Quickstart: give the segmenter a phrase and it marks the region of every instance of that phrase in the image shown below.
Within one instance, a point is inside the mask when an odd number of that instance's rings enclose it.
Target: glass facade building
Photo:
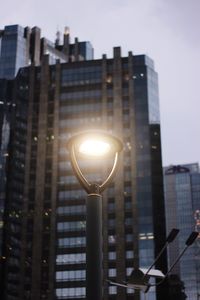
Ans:
[[[18,25],[12,25],[10,26],[6,26],[4,30],[5,31],[1,31],[0,36],[1,44],[0,42],[1,47],[0,54],[0,78],[5,78],[10,79],[15,77],[18,69],[27,65],[28,63],[27,50],[26,43],[26,39],[25,35],[24,28]]]
[[[75,43],[71,44],[69,32],[66,32],[63,37],[63,45],[58,45],[52,42],[45,38],[41,38],[41,32],[40,28],[36,27],[31,28],[27,27],[23,27],[19,25],[8,25],[2,30],[0,30],[0,78],[8,79],[12,79],[16,76],[19,69],[23,67],[27,66],[33,63],[36,65],[40,65],[41,57],[44,55],[48,54],[50,64],[55,64],[57,59],[61,62],[84,60],[89,60],[93,59],[93,50],[92,46],[90,42],[79,42],[77,38],[75,39]]]
[[[70,61],[63,63],[58,62],[51,66],[48,55],[42,57],[41,66],[21,68],[13,84],[12,104],[16,104],[12,121],[13,127],[8,164],[9,175],[7,195],[7,211],[11,214],[5,216],[5,235],[6,247],[3,254],[5,258],[4,279],[4,298],[10,300],[32,299],[86,299],[85,281],[86,247],[85,227],[86,223],[85,194],[73,174],[66,149],[66,142],[69,137],[78,132],[89,129],[103,129],[118,136],[124,142],[124,151],[120,159],[120,167],[115,180],[103,195],[103,279],[104,299],[122,300],[129,299],[144,299],[144,294],[108,285],[106,279],[112,279],[120,282],[126,280],[133,268],[149,266],[165,241],[165,222],[161,156],[157,74],[154,69],[153,61],[145,55],[133,56],[131,51],[126,58],[121,56],[121,51],[119,47],[114,49],[113,59],[108,59],[104,54],[101,60]],[[96,164],[95,168],[82,162],[82,168],[89,178],[98,181],[106,174],[108,165]],[[148,300],[168,299],[166,285],[156,291],[152,288],[148,294]],[[165,254],[155,266],[165,272],[167,265]]]
[[[168,255],[169,257],[169,264],[172,264],[175,258],[180,252],[184,248],[185,242],[191,231],[199,231],[200,217],[200,175],[198,163],[186,164],[183,165],[164,167],[165,196],[166,216],[167,229],[173,228],[179,228],[180,230],[179,239],[170,246]],[[199,288],[200,272],[199,266],[200,252],[200,238],[195,243],[186,253],[173,270],[172,273],[179,275],[181,280],[184,282],[185,290],[188,299],[199,299],[200,292]]]

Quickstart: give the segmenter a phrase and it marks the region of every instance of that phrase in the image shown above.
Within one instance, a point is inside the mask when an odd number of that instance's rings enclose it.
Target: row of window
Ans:
[[[75,184],[77,183],[77,179],[76,177],[72,175],[67,175],[69,176],[60,176],[59,184]],[[87,178],[90,183],[91,180],[96,182],[101,180],[101,178],[100,174],[96,173],[91,173],[93,174],[89,174],[88,173]]]
[[[102,169],[102,161],[99,159],[94,160],[96,161],[92,161],[88,159],[84,159],[84,160],[79,159],[79,165],[81,169],[89,169],[90,173],[90,174],[87,175],[92,179],[94,179],[93,175],[94,173],[95,179],[99,180],[97,179],[99,178],[97,173],[92,172],[92,167],[94,167],[96,172],[97,171],[99,167],[101,171]],[[66,158],[65,156],[64,161],[59,161],[59,170],[69,169],[67,168],[70,167],[70,163],[68,159],[66,162]],[[60,148],[60,154],[65,154],[66,156],[66,148]],[[112,166],[112,161],[108,159],[106,159],[106,164]],[[68,178],[71,179],[71,177]],[[110,163],[111,161],[111,165]],[[61,179],[62,181],[62,178]]]
[[[100,99],[102,96],[102,91],[100,90],[89,90],[85,91],[81,91],[67,92],[62,92],[60,95],[60,100],[68,100],[77,99],[75,100],[82,99],[80,100],[85,99]]]
[[[57,208],[57,214],[60,215],[84,215],[86,211],[86,206],[84,205],[73,205],[71,206],[61,206]],[[108,204],[108,211],[110,211],[110,212],[115,210],[115,203],[113,202],[109,203]],[[132,207],[132,202],[128,201],[130,202],[125,202],[125,210],[130,210]]]
[[[61,92],[60,96],[60,100],[62,101],[66,101],[71,103],[75,100],[79,100],[81,101],[85,99],[85,100],[90,101],[93,103],[98,100],[102,100],[102,92],[103,91],[95,89],[97,90],[76,91],[72,92]],[[129,98],[129,92],[128,88],[123,88],[122,91],[121,97],[123,97],[122,103],[123,107],[124,108],[128,108],[130,104]],[[108,97],[109,101],[108,99],[107,105],[110,110],[113,106],[113,102],[112,99],[114,95],[113,90],[114,89],[107,89],[106,93],[106,97]],[[73,106],[78,106],[78,103],[77,103]],[[140,105],[142,102],[142,100],[140,100]]]
[[[71,237],[59,238],[58,241],[58,246],[59,248],[63,248],[84,247],[86,244],[86,238],[85,236],[81,236],[79,237]],[[141,233],[139,237],[140,243],[142,248],[142,242],[151,242],[153,241],[154,237],[152,233]],[[116,235],[109,235],[108,238],[108,243],[111,244],[115,244],[116,242]],[[126,234],[126,242],[133,242],[133,236],[130,232],[130,234]],[[125,224],[129,226],[130,224],[132,227],[132,218],[127,218],[125,222]],[[80,222],[81,225],[83,230],[85,229],[85,222]],[[76,222],[68,222],[63,224],[74,223],[78,223]],[[68,227],[70,225],[66,225],[66,226],[71,229],[73,227]],[[144,247],[147,248],[146,243],[145,243]],[[77,230],[81,230],[79,227],[78,229],[74,229]]]
[[[78,104],[73,105],[61,106],[60,109],[60,113],[67,113],[71,114],[76,113],[84,113],[88,112],[88,113],[96,111],[94,112],[96,112],[100,111],[102,108],[102,103],[96,102],[94,102],[90,104],[89,103],[85,103],[77,105]]]
[[[62,70],[62,77],[74,76],[78,74],[82,75],[86,73],[86,74],[95,73],[100,73],[102,68],[101,66],[88,66],[86,67],[82,67],[70,69],[67,68]]]
[[[86,221],[69,221],[67,222],[61,222],[57,223],[57,231],[60,232],[78,231],[84,231],[86,227]],[[116,219],[109,219],[108,222],[108,227],[111,228],[116,226]],[[132,218],[125,218],[125,225],[128,226],[132,226],[132,222],[133,222]],[[131,234],[127,234],[126,237],[126,241],[128,242],[132,242],[133,240],[133,235]],[[147,236],[143,236],[139,238],[142,239],[151,239],[151,236],[145,237]]]
[[[69,237],[67,238],[59,238],[58,241],[58,247],[61,248],[80,247],[85,247],[86,245],[86,237]]]
[[[86,278],[86,270],[82,269],[84,270],[76,270],[58,271],[56,273],[56,281],[76,281],[85,280]],[[109,268],[108,271],[108,277],[116,277],[117,275],[117,269],[115,268]],[[126,270],[126,275],[129,277],[133,269],[132,267],[127,267]]]
[[[61,248],[68,248],[85,247],[86,245],[86,238],[85,236],[81,236],[79,237],[71,237],[59,238],[58,241],[58,247]],[[111,245],[116,243],[116,236],[114,235],[109,235],[108,238],[108,243]],[[131,234],[127,234],[126,237],[126,241],[129,242],[133,242],[133,235]],[[147,239],[149,238],[144,238]]]
[[[62,86],[64,87],[69,86],[84,85],[88,84],[89,85],[94,84],[101,83],[102,79],[97,76],[99,74],[92,73],[94,74],[91,73],[89,77],[88,75],[86,78],[75,79],[74,77],[74,79],[69,77],[67,78],[63,78],[62,82]],[[93,74],[95,75],[93,76],[92,76]]]
[[[85,230],[86,226],[86,221],[73,221],[69,222],[61,222],[57,223],[57,228],[58,232],[71,231],[78,231]]]
[[[84,215],[86,211],[86,206],[84,205],[76,205],[72,206],[61,206],[57,208],[57,214],[60,215],[74,215],[72,214],[79,215]]]
[[[56,281],[72,281],[81,280],[85,280],[86,276],[86,271],[84,270],[70,270],[66,271],[57,271],[56,274]]]
[[[86,196],[86,192],[82,189],[76,189],[78,190],[60,191],[58,196],[59,200],[62,200],[60,201],[69,199],[71,200],[75,199],[84,198]]]
[[[56,260],[56,264],[59,265],[74,264],[78,264],[85,263],[86,261],[86,253],[71,253],[69,254],[63,254],[57,255]],[[116,260],[116,251],[109,251],[108,254],[108,259],[111,260]],[[133,250],[127,250],[126,253],[126,259],[133,259],[134,255],[134,254]],[[151,250],[146,250],[150,252],[147,252],[141,254],[151,256],[153,255],[153,250],[149,249]]]
[[[86,194],[86,192],[82,189],[75,189],[77,190],[60,191],[58,197],[60,201],[67,200],[72,200],[81,199],[85,198]],[[108,197],[114,197],[114,189],[115,188],[111,187],[107,189],[107,193]],[[124,194],[125,195],[129,195],[131,190],[130,187],[125,187]]]
[[[62,120],[59,123],[59,127],[62,128],[70,128],[75,127],[76,129],[81,126],[88,125],[86,126],[91,126],[91,123],[93,123],[97,128],[97,124],[101,124],[102,127],[102,118],[98,116],[93,116],[89,117],[86,115],[85,117],[77,118],[70,119],[70,118]]]
[[[72,254],[67,254],[57,255],[56,259],[56,263],[57,265],[68,264],[76,264],[85,263],[86,261],[86,253],[70,253]]]
[[[78,287],[74,288],[57,288],[56,291],[56,295],[58,299],[78,298],[85,298],[86,294],[86,288],[84,287]],[[115,286],[109,286],[109,294],[112,295],[117,294],[117,287]],[[127,289],[127,294],[133,293],[134,292],[133,289]]]
[[[78,287],[74,288],[57,288],[56,291],[56,295],[58,299],[69,298],[85,298],[86,292],[86,288],[84,287]]]

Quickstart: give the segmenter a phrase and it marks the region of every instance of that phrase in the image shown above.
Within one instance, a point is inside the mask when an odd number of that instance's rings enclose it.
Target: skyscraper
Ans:
[[[24,28],[19,25],[9,25],[0,31],[0,79],[0,109],[0,185],[0,261],[1,259],[0,269],[1,285],[5,280],[6,284],[6,288],[11,290],[11,295],[4,294],[11,298],[15,296],[16,290],[18,285],[19,263],[20,252],[18,248],[20,247],[20,237],[22,225],[22,191],[24,187],[24,171],[24,159],[26,143],[26,127],[28,120],[27,103],[23,101],[27,99],[28,87],[26,78],[22,74],[22,84],[18,88],[23,94],[19,101],[15,101],[12,96],[14,92],[16,84],[14,79],[20,68],[30,65],[39,66],[44,55],[48,54],[48,64],[55,64],[57,59],[61,62],[85,60],[93,58],[93,49],[90,42],[79,42],[76,37],[74,44],[70,42],[70,34],[69,29],[65,30],[63,37],[63,42],[58,38],[55,44],[45,38],[41,38],[41,31],[37,26],[31,29],[28,27]],[[9,267],[6,261],[5,252],[14,251],[14,256],[9,260],[13,262]],[[15,171],[15,178],[10,179],[11,169]],[[9,248],[7,242],[7,238],[10,233],[10,237]],[[17,147],[14,154],[11,150]],[[11,163],[10,157],[12,156],[14,160]],[[7,203],[7,199],[11,199],[11,202]],[[0,289],[3,293],[3,284]],[[14,163],[10,169],[10,164]]]
[[[2,257],[4,264],[4,299],[52,299],[85,298],[85,193],[80,187],[72,173],[66,148],[66,141],[72,134],[87,129],[103,129],[113,133],[123,140],[124,150],[119,171],[115,180],[103,197],[103,273],[104,299],[132,299],[134,291],[107,285],[106,279],[125,280],[134,267],[148,267],[163,244],[165,237],[165,222],[162,177],[157,74],[152,60],[144,55],[133,56],[131,51],[127,57],[122,57],[118,46],[114,51],[113,59],[108,59],[104,54],[102,59],[78,61],[71,59],[65,63],[57,62],[51,66],[48,55],[43,55],[41,65],[21,68],[13,84],[11,103],[13,110],[11,121],[11,134],[9,152],[6,197],[4,247]],[[99,166],[101,172],[95,173],[93,169],[82,165],[88,176],[98,181],[102,173],[106,172],[106,166]],[[158,299],[167,299],[167,290],[163,287],[158,290]],[[156,267],[166,271],[166,259],[165,254]],[[149,293],[149,300],[157,299],[153,288]],[[78,41],[76,41],[73,55],[77,54]],[[140,299],[139,292],[134,292],[134,299]]]
[[[70,33],[69,28],[66,27],[63,37],[63,41],[60,40],[60,33],[57,34],[57,38],[55,44],[45,38],[41,38],[41,32],[40,28],[36,27],[31,28],[27,27],[23,27],[19,25],[8,25],[2,30],[0,30],[0,78],[13,79],[16,75],[19,69],[26,66],[31,64],[40,65],[42,55],[49,54],[49,63],[54,65],[58,58],[61,62],[84,60],[88,60],[93,58],[93,50],[92,46],[90,42],[79,42],[76,37],[74,43],[70,43]]]
[[[200,176],[199,167],[197,163],[187,164],[182,165],[165,167],[164,170],[165,194],[166,218],[167,229],[174,227],[180,229],[179,237],[169,249],[169,263],[171,264],[180,251],[184,248],[184,244],[191,231],[199,231],[200,217]],[[200,266],[199,262],[200,256],[200,246],[198,238],[194,245],[188,250],[179,263],[175,267],[172,272],[179,275],[185,286],[185,292],[189,300],[190,299],[198,299],[200,292]]]

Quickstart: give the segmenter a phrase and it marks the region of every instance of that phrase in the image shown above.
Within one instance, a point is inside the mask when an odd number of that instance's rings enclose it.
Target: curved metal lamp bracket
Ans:
[[[119,152],[116,152],[112,169],[109,175],[105,181],[100,185],[99,185],[95,183],[89,183],[88,181],[83,174],[77,162],[74,146],[72,144],[71,147],[71,152],[70,150],[71,156],[71,161],[72,167],[81,185],[85,190],[88,194],[95,193],[102,193],[110,183],[112,180],[116,172],[117,168],[117,164],[119,156]]]
[[[102,191],[103,192],[110,183],[112,180],[116,172],[117,168],[117,164],[119,156],[119,152],[116,152],[115,155],[113,166],[111,171],[109,175],[105,181],[101,184],[99,188],[101,194]]]
[[[71,161],[72,167],[79,181],[82,186],[86,191],[88,193],[90,193],[90,189],[91,185],[84,176],[80,169],[76,158],[74,146],[72,144],[71,149]]]

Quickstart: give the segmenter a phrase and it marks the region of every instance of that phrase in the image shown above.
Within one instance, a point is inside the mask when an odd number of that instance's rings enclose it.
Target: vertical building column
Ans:
[[[75,61],[79,61],[79,45],[78,38],[75,38],[74,51],[74,53]]]
[[[150,124],[150,132],[151,154],[151,161],[152,183],[152,194],[154,223],[153,226],[154,230],[155,250],[155,255],[156,257],[165,242],[166,236],[166,227],[165,214],[164,199],[163,176],[162,166],[161,147],[160,128],[160,124]],[[167,279],[162,285],[157,287],[157,300],[165,300],[169,299],[169,289]],[[165,274],[167,271],[167,252],[166,250],[158,261],[155,266],[156,269],[161,269]]]
[[[116,177],[114,182],[115,190],[115,202],[116,208],[115,212],[116,218],[116,256],[117,282],[121,282],[125,279],[126,275],[125,254],[125,243],[124,239],[125,235],[124,200],[124,180],[123,160],[123,153],[120,157],[120,163],[119,170]],[[113,73],[113,124],[113,128],[114,134],[118,136],[123,141],[123,115],[122,92],[122,68],[121,51],[120,47],[114,48]],[[126,295],[126,289],[118,287],[118,290],[116,300],[125,299]]]
[[[106,55],[103,55],[102,58],[102,125],[104,130],[106,130],[108,129],[107,122],[107,81],[106,83],[107,75],[107,59]]]
[[[63,52],[67,57],[67,61],[69,61],[69,56],[70,52],[69,54],[70,50],[69,52],[70,46],[70,34],[69,29],[70,28],[66,27],[65,28],[63,43]]]
[[[130,135],[130,156],[131,178],[131,196],[132,202],[133,232],[133,250],[134,254],[133,263],[133,268],[138,268],[139,266],[139,247],[138,238],[139,240],[138,231],[139,231],[138,226],[138,220],[139,218],[137,204],[137,186],[136,182],[137,170],[137,165],[136,158],[137,160],[136,149],[136,114],[134,94],[134,87],[133,70],[134,66],[133,61],[133,57],[132,52],[129,52],[128,59],[128,69],[129,85],[128,89],[129,97],[129,109]],[[137,291],[135,291],[134,296],[134,300],[136,300],[140,299],[140,293]]]
[[[29,27],[26,27],[25,30],[26,46],[26,65],[30,64],[29,63],[30,58],[31,42],[31,31]]]
[[[103,299],[106,300],[108,299],[108,284],[106,284],[106,280],[108,279],[108,225],[107,227],[108,221],[108,209],[107,194],[105,191],[104,194],[102,198],[103,199],[102,208],[103,214],[102,212],[103,220],[103,285],[104,283],[103,290]],[[106,81],[107,77],[107,64],[106,55],[103,55],[102,60],[102,124],[103,130],[107,130],[108,129],[107,120],[107,85]],[[103,166],[103,173],[107,172],[106,171],[106,166]]]
[[[49,265],[49,291],[48,300],[54,300],[55,298],[54,292],[55,274],[55,267],[56,255],[55,251],[56,243],[56,219],[57,197],[57,193],[58,171],[58,165],[59,131],[59,110],[60,82],[60,77],[61,67],[59,62],[57,62],[55,68],[55,84],[56,90],[55,88],[54,105],[54,121],[53,130],[54,140],[53,144],[52,169],[53,170],[52,175],[52,180],[51,203],[51,226],[50,224],[51,231],[50,242]]]
[[[31,41],[30,48],[31,58],[32,64],[33,62],[36,66],[39,65],[40,65],[41,51],[41,43],[40,39],[41,35],[41,30],[37,27],[33,27],[31,33]]]
[[[40,94],[39,105],[38,128],[38,143],[37,154],[36,177],[35,204],[34,224],[33,231],[32,269],[32,281],[31,300],[40,299],[41,275],[42,255],[42,251],[43,221],[43,204],[44,198],[45,176],[46,147],[47,118],[47,110],[48,92],[49,70],[48,60],[48,56],[44,56],[43,59],[41,69],[41,79]]]
[[[25,168],[24,190],[23,205],[23,218],[22,222],[21,243],[21,255],[20,266],[21,266],[19,290],[19,299],[23,299],[24,297],[25,290],[24,289],[25,287],[26,275],[27,253],[27,232],[28,210],[29,195],[30,179],[30,166],[31,158],[32,124],[33,108],[34,88],[34,84],[35,70],[34,65],[32,65],[29,70],[29,102],[28,113],[27,132],[26,145]]]
[[[138,221],[139,215],[138,217],[137,202],[137,191],[136,178],[137,174],[136,151],[136,113],[135,109],[134,92],[133,65],[133,57],[132,52],[129,52],[128,61],[128,65],[129,87],[129,110],[130,132],[130,145],[131,147],[130,152],[131,164],[130,162],[131,170],[131,184],[132,188],[131,192],[132,202],[132,210],[134,223],[133,224],[133,237],[134,243],[133,241],[134,257],[134,266],[135,268],[139,267],[139,263],[138,234]]]

